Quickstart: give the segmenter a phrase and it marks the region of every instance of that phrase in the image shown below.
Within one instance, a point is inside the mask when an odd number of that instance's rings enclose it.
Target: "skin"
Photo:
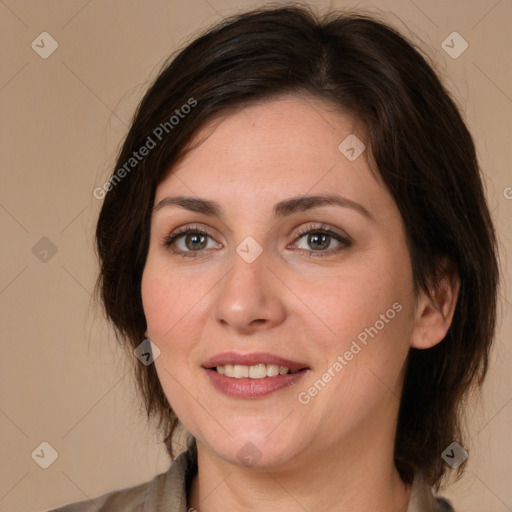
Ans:
[[[350,133],[365,141],[353,120],[336,112],[328,103],[308,97],[286,96],[242,109],[204,127],[195,140],[206,139],[180,162],[156,189],[155,206],[166,196],[188,196],[216,201],[224,211],[221,219],[174,206],[153,211],[149,252],[142,280],[142,297],[148,328],[146,334],[162,351],[154,363],[166,395],[177,416],[197,441],[199,468],[190,490],[188,506],[202,512],[226,510],[268,511],[280,510],[406,511],[411,489],[403,484],[393,463],[393,446],[406,360],[410,347],[427,348],[442,340],[450,324],[458,290],[457,275],[450,274],[429,294],[414,295],[412,272],[402,218],[389,192],[371,175],[367,151],[351,162],[337,147]],[[296,384],[255,400],[227,397],[213,387],[201,364],[214,355],[227,350],[240,353],[267,352],[307,364],[310,371]],[[298,394],[308,390],[350,347],[359,334],[376,323],[397,302],[403,307],[307,404],[299,403]],[[276,219],[272,215],[273,204],[291,197],[335,193],[359,204],[371,214],[371,219],[354,209],[328,205]],[[174,254],[163,243],[178,227],[194,226],[208,233],[208,245],[189,257]],[[341,251],[320,257],[314,240],[308,243],[308,235],[295,236],[299,227],[318,234],[319,223],[352,240],[350,246],[328,237],[323,252],[340,247]],[[235,251],[247,237],[253,237],[264,251],[250,264]],[[259,459],[255,466],[245,467],[236,454],[249,442],[257,447]],[[180,237],[173,247],[191,253],[200,242]]]

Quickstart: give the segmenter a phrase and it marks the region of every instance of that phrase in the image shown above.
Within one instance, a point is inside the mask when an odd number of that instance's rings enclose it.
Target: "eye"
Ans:
[[[195,226],[187,226],[189,227],[180,228],[165,239],[164,246],[171,250],[174,254],[181,255],[185,257],[195,257],[205,249],[217,248],[220,244],[209,246],[209,239],[212,240],[209,234]]]
[[[300,240],[302,247],[298,245],[299,249],[310,253],[310,256],[328,256],[339,252],[345,248],[351,246],[352,242],[348,236],[336,232],[323,224],[318,226],[308,226],[299,230],[296,234],[296,239]],[[333,248],[333,243],[335,244]]]

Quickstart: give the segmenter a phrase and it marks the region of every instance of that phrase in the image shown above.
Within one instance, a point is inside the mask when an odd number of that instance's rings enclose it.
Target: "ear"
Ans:
[[[411,338],[411,346],[418,349],[426,349],[431,347],[442,341],[445,337],[448,331],[452,321],[457,301],[460,285],[460,280],[455,264],[446,258],[441,261],[439,270],[436,281],[428,294],[421,290],[417,301],[416,310],[416,319]]]

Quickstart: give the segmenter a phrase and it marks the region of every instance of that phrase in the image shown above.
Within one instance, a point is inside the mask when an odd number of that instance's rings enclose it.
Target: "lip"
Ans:
[[[249,399],[260,398],[287,387],[291,386],[304,377],[309,371],[309,367],[305,364],[290,360],[266,353],[238,354],[230,352],[216,355],[204,363],[203,367],[214,387],[222,393],[231,397]],[[249,366],[259,364],[275,364],[288,367],[292,371],[297,371],[297,373],[267,377],[260,379],[240,378],[240,379],[219,374],[213,368],[226,364],[236,364]]]

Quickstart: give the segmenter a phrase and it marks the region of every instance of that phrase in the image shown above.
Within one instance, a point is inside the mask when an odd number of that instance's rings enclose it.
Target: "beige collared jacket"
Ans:
[[[158,475],[148,482],[131,487],[112,491],[92,499],[72,503],[47,512],[194,512],[193,508],[187,508],[187,490],[191,481],[197,472],[197,454],[194,448],[182,453],[172,462],[168,471]],[[424,483],[421,479],[415,478],[411,491],[411,495],[407,512],[455,512],[449,502],[443,498],[434,496],[430,487]]]

